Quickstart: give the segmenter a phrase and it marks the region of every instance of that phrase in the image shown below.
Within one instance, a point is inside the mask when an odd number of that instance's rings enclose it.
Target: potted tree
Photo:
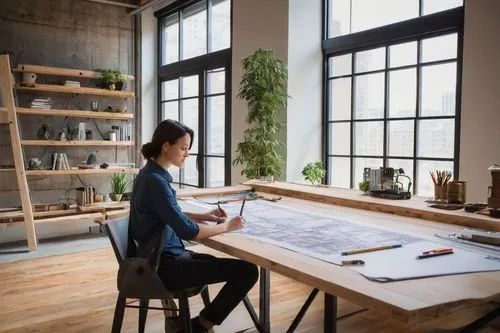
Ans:
[[[304,176],[305,180],[306,180],[310,181],[312,185],[317,185],[321,183],[326,173],[325,168],[323,162],[319,161],[315,161],[317,162],[313,162],[309,163],[303,168],[302,173]]]
[[[242,165],[244,170],[240,173],[250,179],[263,179],[270,180],[281,174],[281,163],[282,159],[277,150],[283,145],[277,138],[279,131],[283,126],[280,120],[280,114],[286,108],[287,100],[287,66],[283,61],[275,57],[274,51],[260,49],[242,60],[243,74],[240,84],[238,97],[247,103],[248,113],[246,120],[248,127],[244,132],[244,141],[237,144],[236,155],[232,165]]]
[[[112,188],[111,199],[114,201],[120,201],[128,186],[131,183],[132,179],[127,176],[127,175],[123,173],[119,173],[117,174],[113,174],[111,177],[111,190]]]

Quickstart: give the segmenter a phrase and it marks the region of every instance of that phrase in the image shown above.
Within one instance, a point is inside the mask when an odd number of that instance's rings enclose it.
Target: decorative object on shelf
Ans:
[[[30,170],[37,170],[41,169],[42,161],[38,158],[30,158],[27,163],[27,168]]]
[[[36,80],[37,76],[35,73],[27,72],[23,72],[22,77],[22,84],[25,86],[30,87],[34,87],[36,83]]]
[[[63,130],[61,130],[59,136],[59,140],[62,141],[67,141],[66,134],[67,133]]]
[[[74,126],[70,121],[69,123],[68,121],[66,134],[67,140],[74,140],[78,138],[78,132],[79,132],[78,128]]]
[[[127,189],[128,185],[132,182],[132,178],[128,177],[128,175],[123,173],[116,173],[111,176],[112,199],[115,201],[120,201],[123,194]]]
[[[39,139],[48,140],[50,140],[51,139],[53,135],[53,131],[51,123],[46,119],[44,119],[41,124],[41,127],[38,129],[36,134]]]
[[[88,165],[92,165],[95,164],[97,159],[96,158],[96,154],[97,152],[93,153],[91,153],[87,156],[86,160],[86,164]]]
[[[315,162],[311,162],[306,165],[302,170],[302,174],[306,180],[310,181],[312,185],[317,185],[321,183],[326,173],[324,165],[321,161],[317,161]]]
[[[116,141],[116,132],[114,131],[110,131],[109,134],[109,140],[112,141]]]
[[[248,114],[245,121],[250,127],[244,131],[244,141],[238,144],[233,165],[242,165],[243,169],[240,173],[250,179],[257,179],[270,176],[279,176],[281,172],[282,157],[278,154],[278,149],[284,145],[278,139],[278,134],[283,125],[280,121],[280,115],[285,110],[287,102],[287,81],[288,77],[286,64],[281,60],[275,57],[274,50],[259,50],[242,60],[243,74],[240,84],[238,97],[246,102],[248,107]]]
[[[92,130],[87,129],[86,131],[85,129],[85,139],[88,140],[93,140],[93,134]]]
[[[98,111],[99,109],[99,104],[97,100],[92,100],[91,105],[91,110],[94,111]]]
[[[84,140],[86,139],[85,124],[84,122],[80,122],[78,128],[78,140]]]
[[[101,169],[105,169],[109,168],[109,164],[107,163],[102,163],[100,166]]]

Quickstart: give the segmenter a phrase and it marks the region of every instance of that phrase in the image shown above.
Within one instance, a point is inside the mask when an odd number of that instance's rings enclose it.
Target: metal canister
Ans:
[[[453,203],[462,204],[466,202],[466,182],[464,181],[452,181],[447,183],[447,195],[448,203]]]

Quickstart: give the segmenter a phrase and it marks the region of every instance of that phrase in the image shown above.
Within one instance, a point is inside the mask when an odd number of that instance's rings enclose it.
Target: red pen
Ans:
[[[428,250],[424,251],[423,254],[427,254],[436,253],[446,252],[453,251],[453,249],[451,248],[437,248],[439,249]]]

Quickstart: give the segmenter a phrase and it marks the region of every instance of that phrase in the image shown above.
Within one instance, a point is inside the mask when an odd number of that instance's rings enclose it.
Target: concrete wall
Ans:
[[[460,179],[468,181],[467,196],[468,201],[480,201],[485,202],[487,198],[487,188],[491,183],[491,174],[487,171],[488,167],[494,163],[500,164],[500,132],[499,128],[500,122],[500,63],[500,39],[497,34],[500,29],[500,2],[496,0],[465,0],[465,20],[463,70],[462,109],[460,163]]]
[[[133,57],[133,19],[128,15],[126,8],[113,6],[78,0],[1,0],[0,5],[0,52],[12,52],[11,61],[12,65],[29,64],[82,69],[86,70],[103,69],[118,69],[123,73],[133,73],[134,66]],[[52,176],[31,178],[29,184],[33,203],[62,202],[75,197],[73,189],[83,183],[96,187],[98,193],[110,193],[109,176]],[[98,162],[117,162],[134,161],[133,150],[95,147],[76,149],[60,148],[56,150],[51,148],[46,149],[42,148],[25,148],[25,158],[37,157],[42,158],[47,167],[50,163],[50,158],[53,152],[65,152],[73,166],[82,162],[89,153],[97,151]],[[18,93],[19,105],[27,106],[34,97],[50,97],[53,102],[53,108],[72,109],[89,109],[91,100],[98,100],[102,110],[107,106],[125,103],[121,99],[79,95],[75,97],[69,94],[49,94],[45,93],[27,94]],[[0,177],[0,207],[9,207],[20,205],[17,183],[13,172],[1,172]],[[38,237],[53,236],[61,233],[82,232],[88,231],[89,220],[81,223],[37,225]],[[35,138],[35,133],[44,117],[28,116],[19,116],[23,139]],[[13,164],[8,130],[7,126],[0,126],[0,147],[1,165]],[[121,122],[97,121],[97,127],[92,120],[72,118],[72,122],[77,125],[79,121],[86,121],[86,129],[91,129],[95,139],[100,139],[99,130],[107,137],[111,126]],[[7,227],[0,226],[0,242],[25,239],[24,226]],[[68,123],[63,117],[50,117],[55,134]],[[38,82],[58,83],[71,78],[40,76]],[[83,86],[95,86],[99,83],[94,80],[80,80]],[[129,109],[133,109],[133,104],[130,100],[128,104]],[[135,89],[132,84],[129,89]]]

